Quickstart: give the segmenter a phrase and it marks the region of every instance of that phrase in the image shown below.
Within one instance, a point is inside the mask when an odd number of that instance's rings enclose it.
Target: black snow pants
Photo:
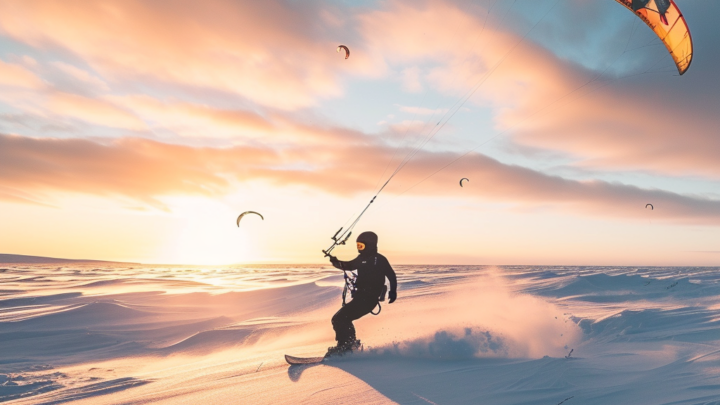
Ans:
[[[352,300],[335,313],[332,319],[332,324],[336,334],[336,339],[339,346],[356,339],[356,335],[354,326],[352,322],[371,312],[378,305],[378,298],[365,295],[357,294]]]

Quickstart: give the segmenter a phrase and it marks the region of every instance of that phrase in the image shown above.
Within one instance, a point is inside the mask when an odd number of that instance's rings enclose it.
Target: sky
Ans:
[[[397,171],[355,228],[354,235],[371,229],[379,235],[379,250],[395,264],[677,265],[720,265],[720,82],[717,78],[720,2],[676,1],[692,33],[694,48],[692,67],[681,77],[663,44],[643,22],[615,1],[516,0],[262,1],[78,1],[7,0],[0,2],[0,252],[54,257],[179,264],[322,263],[332,235],[355,218],[391,174]],[[334,250],[342,260],[356,255],[353,243]],[[265,217],[248,216],[236,227],[236,216],[251,209]],[[339,44],[348,45],[350,58],[335,50]]]

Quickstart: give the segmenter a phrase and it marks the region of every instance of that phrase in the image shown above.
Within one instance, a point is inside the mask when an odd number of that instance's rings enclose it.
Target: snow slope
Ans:
[[[99,263],[19,264],[0,264],[0,401],[22,404],[90,403],[94,404],[187,403],[508,404],[720,404],[720,273],[717,268],[657,268],[430,266],[399,266],[399,301],[383,307],[380,316],[366,316],[355,323],[365,351],[329,363],[309,366],[287,366],[283,354],[317,356],[335,342],[329,320],[339,307],[342,279],[334,269],[322,266],[168,267]]]

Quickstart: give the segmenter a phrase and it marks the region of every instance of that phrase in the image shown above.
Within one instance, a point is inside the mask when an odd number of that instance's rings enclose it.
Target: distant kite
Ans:
[[[652,209],[650,210],[654,210],[654,209],[653,205],[648,203],[649,204],[646,204],[645,208],[647,208],[648,206]]]
[[[256,212],[252,211],[247,211],[239,215],[236,222],[237,222],[237,226],[239,227],[239,224],[242,218],[247,214],[255,214],[261,217],[262,220],[264,220],[264,217],[260,214]]]
[[[350,51],[348,47],[344,45],[339,45],[337,48],[337,52],[340,52],[342,48],[343,51],[344,49],[345,55],[345,59],[348,59],[350,55]]]
[[[469,181],[469,179],[467,178],[462,178],[459,183],[462,188],[463,186],[463,180],[465,180]]]

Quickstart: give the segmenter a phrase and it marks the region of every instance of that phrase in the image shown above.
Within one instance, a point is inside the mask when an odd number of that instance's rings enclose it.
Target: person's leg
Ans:
[[[356,340],[354,324],[351,322],[371,312],[378,303],[371,299],[365,299],[361,297],[357,297],[343,307],[333,316],[332,321],[333,327],[336,333],[336,339],[338,342],[338,346]]]
[[[335,313],[335,314],[332,318],[332,323],[335,334],[335,339],[338,343],[338,347],[350,339],[350,336],[355,334],[354,326],[353,326],[351,318],[352,308],[351,303],[348,303]]]

